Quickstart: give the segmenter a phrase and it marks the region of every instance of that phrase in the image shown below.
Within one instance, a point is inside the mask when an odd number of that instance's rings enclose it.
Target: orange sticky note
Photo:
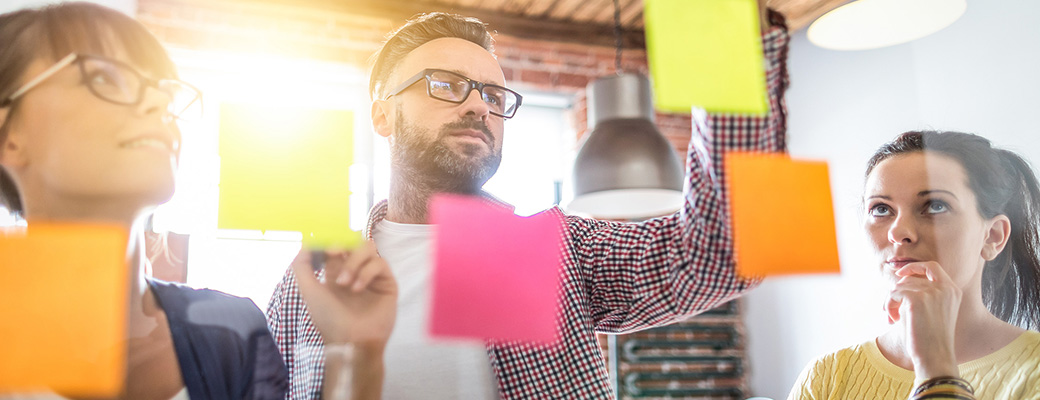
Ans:
[[[128,234],[121,227],[92,225],[67,225],[35,223],[27,229],[0,230],[0,327],[0,393],[58,393],[65,396],[108,397],[119,394],[126,368],[126,325],[129,271],[125,263]]]
[[[728,178],[731,211],[738,273],[743,276],[756,276],[813,273],[831,273],[840,271],[835,228],[834,213],[826,162],[796,161],[786,156],[743,153],[728,153],[725,158],[726,171]]]

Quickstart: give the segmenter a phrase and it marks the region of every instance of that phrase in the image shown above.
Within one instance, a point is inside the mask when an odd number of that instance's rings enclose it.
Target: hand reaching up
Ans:
[[[377,253],[374,243],[368,241],[353,251],[325,250],[325,280],[320,280],[315,276],[311,264],[311,253],[304,248],[292,263],[300,291],[315,325],[327,345],[345,344],[366,345],[385,345],[392,331],[396,316],[398,287],[397,283],[386,262]]]

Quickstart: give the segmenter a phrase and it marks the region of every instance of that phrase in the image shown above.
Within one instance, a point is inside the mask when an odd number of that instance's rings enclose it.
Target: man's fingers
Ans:
[[[343,251],[337,250],[324,250],[324,254],[326,258],[325,277],[325,282],[327,286],[342,285],[342,282],[349,281],[352,277],[345,267],[345,255]]]
[[[309,250],[305,249],[301,249],[290,265],[294,272],[296,280],[299,286],[319,284],[317,279],[311,266],[312,262],[312,256]]]
[[[315,303],[320,304],[329,304],[330,298],[330,294],[322,288],[322,284],[318,279],[311,267],[311,256],[310,251],[303,249],[292,262],[291,267],[294,272],[298,288],[301,296],[307,304],[311,306],[311,312],[323,313],[325,307],[314,307]]]
[[[359,269],[377,254],[371,242],[367,242],[348,253],[344,251],[343,256],[344,261],[343,268],[344,273],[350,276],[336,282],[343,286],[347,286],[356,283]]]
[[[362,266],[358,271],[357,278],[351,288],[354,292],[358,292],[368,287],[375,279],[379,279],[382,275],[390,273],[385,261],[377,258],[371,258],[369,262]]]
[[[369,241],[367,241],[356,248],[346,259],[346,269],[350,271],[355,272],[371,258],[376,255],[375,246]]]
[[[326,255],[323,251],[317,250],[309,250],[310,258],[310,263],[314,271],[319,271],[325,268],[326,259]]]

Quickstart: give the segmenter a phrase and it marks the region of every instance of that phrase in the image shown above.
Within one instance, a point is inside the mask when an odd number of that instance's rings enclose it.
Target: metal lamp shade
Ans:
[[[682,205],[683,167],[675,151],[653,124],[653,111],[649,80],[644,75],[624,74],[600,79],[588,85],[588,97],[589,131],[582,143],[575,161],[573,178],[575,198],[567,207],[569,211],[607,219],[632,219],[659,216],[676,211]]]

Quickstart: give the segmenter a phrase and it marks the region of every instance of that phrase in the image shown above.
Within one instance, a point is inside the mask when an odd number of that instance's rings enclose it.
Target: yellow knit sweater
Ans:
[[[840,350],[823,356],[810,363],[800,375],[787,400],[822,399],[880,399],[905,400],[909,398],[915,377],[913,371],[907,370],[893,364],[882,355],[874,339],[865,343]],[[974,386],[977,400],[1040,400],[1040,332],[1027,331],[1001,349],[984,357],[958,365],[960,375]]]

